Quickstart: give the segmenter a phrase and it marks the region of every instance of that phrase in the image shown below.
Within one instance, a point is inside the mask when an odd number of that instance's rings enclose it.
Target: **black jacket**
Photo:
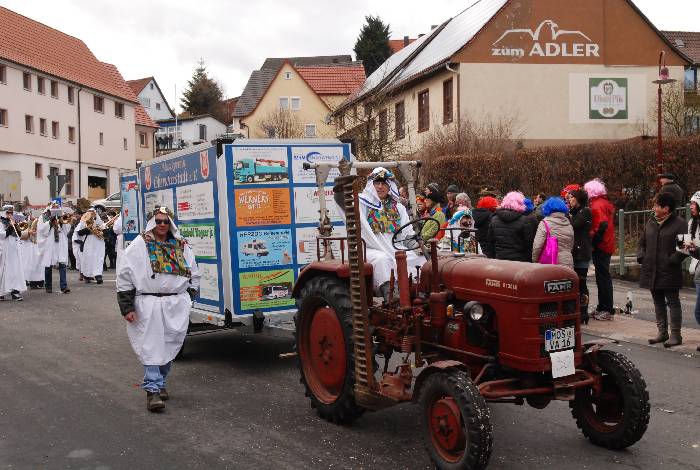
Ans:
[[[589,233],[592,222],[592,213],[589,207],[576,207],[571,210],[571,221],[574,232],[574,244],[572,252],[574,263],[582,261],[590,261],[592,256],[592,245]]]
[[[641,288],[656,289],[680,289],[683,285],[683,270],[682,265],[685,255],[676,250],[678,234],[683,234],[687,232],[687,224],[685,220],[673,214],[660,226],[653,216],[645,226],[644,231],[640,239],[637,260],[642,266],[639,284]]]
[[[492,218],[487,237],[487,242],[485,247],[482,246],[486,255],[491,258],[506,260],[530,262],[532,254],[532,247],[535,233],[529,219],[525,217],[523,213],[507,209],[497,209]]]
[[[494,213],[489,210],[482,208],[477,208],[472,210],[472,216],[474,223],[474,227],[477,231],[476,235],[478,243],[484,248],[486,244],[488,231],[491,219]]]

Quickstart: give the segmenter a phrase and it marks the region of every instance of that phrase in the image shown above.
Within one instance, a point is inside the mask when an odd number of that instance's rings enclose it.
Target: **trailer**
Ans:
[[[157,206],[164,205],[173,209],[175,223],[193,249],[202,276],[200,289],[190,311],[190,331],[237,328],[247,333],[264,333],[291,338],[294,330],[295,301],[292,297],[292,289],[301,269],[316,258],[320,203],[331,208],[326,214],[334,235],[345,236],[344,224],[332,201],[332,182],[337,172],[328,174],[325,182],[318,184],[313,170],[304,169],[304,164],[353,160],[349,144],[334,140],[307,139],[299,140],[220,139],[143,163],[137,172],[121,174],[122,216],[125,223],[124,242],[127,246],[145,226],[147,213]],[[252,162],[256,172],[252,181],[240,171]],[[260,180],[261,175],[277,175],[272,178]]]

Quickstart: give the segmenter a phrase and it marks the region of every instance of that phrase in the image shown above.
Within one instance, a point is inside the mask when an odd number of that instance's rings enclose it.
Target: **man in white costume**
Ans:
[[[70,223],[62,223],[62,218],[63,212],[61,207],[57,202],[53,202],[46,209],[38,225],[37,234],[37,238],[43,272],[45,289],[47,293],[52,293],[53,266],[57,265],[59,272],[59,285],[60,289],[63,294],[67,294],[71,291],[67,286],[67,279],[66,272],[68,260],[68,234],[70,230]]]
[[[44,270],[37,241],[37,237],[38,219],[27,215],[25,220],[28,224],[27,239],[22,241],[21,250],[22,261],[24,265],[26,282],[30,289],[38,289],[44,287]]]
[[[0,300],[4,300],[7,294],[11,295],[12,300],[22,301],[21,292],[26,291],[26,284],[24,270],[24,266],[21,259],[20,238],[24,235],[17,226],[14,220],[14,206],[10,205],[4,205],[0,214]]]
[[[369,175],[366,187],[358,197],[362,237],[366,246],[366,262],[373,266],[373,286],[377,294],[381,295],[386,300],[389,296],[391,272],[396,276],[395,249],[392,244],[392,238],[398,229],[411,220],[405,207],[400,202],[398,189],[393,173],[382,167],[377,167]],[[415,267],[421,267],[426,261],[425,257],[415,251],[407,251],[407,261],[409,273],[415,273]],[[402,240],[414,234],[413,227],[409,226],[404,229],[400,236]]]
[[[84,277],[87,284],[94,278],[98,284],[102,284],[103,280],[102,276],[104,267],[105,253],[105,244],[103,232],[105,228],[105,224],[97,213],[95,208],[91,206],[81,219],[75,230],[79,240],[83,242],[82,251],[80,254],[80,272]]]
[[[136,238],[123,253],[119,266],[117,278],[117,297],[121,312],[127,322],[127,333],[133,349],[143,365],[145,372],[142,387],[147,392],[147,410],[155,412],[163,409],[168,396],[166,389],[166,379],[173,360],[181,348],[187,332],[191,303],[199,286],[200,276],[193,252],[174,224],[171,211],[164,207],[158,207],[149,216],[145,232]]]

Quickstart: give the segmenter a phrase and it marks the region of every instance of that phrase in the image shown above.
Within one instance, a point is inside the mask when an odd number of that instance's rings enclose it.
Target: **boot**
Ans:
[[[155,412],[159,411],[165,408],[165,404],[161,398],[159,392],[151,392],[147,391],[147,407],[148,411]]]
[[[98,284],[102,284],[103,282],[103,277],[101,276],[96,276],[95,279],[96,279],[96,283]]]
[[[668,340],[669,338],[668,332],[664,329],[664,330],[659,329],[658,335],[654,338],[649,338],[648,340],[649,344],[653,344],[662,343]]]
[[[165,388],[159,390],[159,396],[162,401],[167,401],[169,398],[169,394]]]
[[[656,321],[657,326],[658,330],[658,334],[655,338],[651,338],[648,340],[649,344],[653,344],[662,343],[669,339],[668,332],[668,324],[666,306],[654,304]]]
[[[677,329],[673,328],[672,327],[670,336],[668,340],[664,342],[664,348],[668,348],[680,345],[682,344],[682,338],[680,329]]]

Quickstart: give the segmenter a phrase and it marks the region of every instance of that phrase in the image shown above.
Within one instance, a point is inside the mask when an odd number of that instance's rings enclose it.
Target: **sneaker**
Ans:
[[[23,297],[17,293],[12,293],[11,296],[12,300],[19,301],[23,301]]]
[[[159,394],[160,398],[162,401],[166,401],[169,399],[169,395],[166,389],[164,388],[162,389],[160,389]]]
[[[162,410],[165,408],[165,404],[161,398],[159,392],[147,392],[147,410],[151,412],[157,412]]]
[[[53,292],[51,288],[47,288],[46,290],[46,294],[47,293],[51,294]]]
[[[61,292],[64,294],[69,294],[71,292],[69,288],[66,288],[61,290]]]
[[[612,315],[610,312],[604,311],[597,311],[593,313],[593,319],[601,321],[611,321],[612,319]]]
[[[103,282],[103,277],[101,276],[96,276],[96,283],[98,284],[102,284]]]

